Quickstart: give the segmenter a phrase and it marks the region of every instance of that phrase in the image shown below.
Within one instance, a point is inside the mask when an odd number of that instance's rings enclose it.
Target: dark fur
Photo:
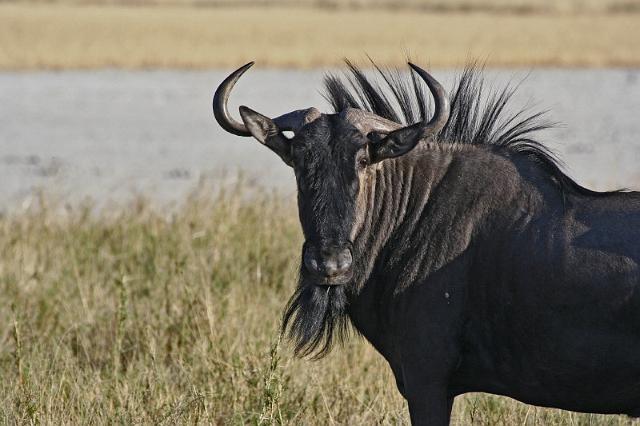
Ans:
[[[302,281],[288,304],[284,314],[283,329],[288,328],[290,336],[295,343],[295,351],[298,356],[310,356],[314,359],[323,358],[330,350],[334,341],[342,342],[349,333],[349,320],[347,314],[347,299],[345,288],[341,286],[334,287],[310,285]]]
[[[354,171],[348,167],[338,166],[353,163],[356,153],[365,142],[355,129],[346,126],[330,117],[322,118],[313,129],[306,129],[292,142],[294,163],[305,165],[296,169],[296,177],[299,190],[298,200],[300,217],[306,241],[305,245],[313,244],[320,245],[326,240],[348,241],[349,226],[353,219],[353,200],[358,189],[351,184],[356,178]],[[349,330],[349,323],[347,315],[347,299],[344,287],[340,286],[331,288],[319,286],[303,267],[301,267],[298,288],[289,302],[284,314],[283,331],[287,329],[290,337],[295,343],[296,355],[320,358],[329,352],[334,341],[343,341]],[[357,144],[343,143],[344,139],[357,139],[359,136],[362,140]],[[297,141],[304,140],[314,142],[304,144]]]
[[[347,284],[331,287],[302,266],[298,288],[285,311],[284,323],[299,355],[322,356],[354,326],[390,363],[400,391],[408,401],[413,423],[444,426],[448,421],[454,396],[467,392],[485,392],[506,395],[528,403],[586,412],[637,414],[640,410],[640,196],[638,192],[595,192],[583,187],[564,174],[553,156],[536,139],[536,132],[549,127],[540,114],[505,114],[512,90],[507,88],[483,101],[482,84],[473,70],[466,70],[451,94],[451,119],[435,140],[423,140],[408,154],[358,169],[361,160],[373,146],[341,114],[325,114],[304,126],[291,141],[291,164],[296,174],[301,225],[306,239],[304,250],[334,244],[353,247],[353,276]],[[426,91],[417,81],[393,72],[380,72],[386,86],[380,88],[352,65],[348,84],[329,75],[325,86],[334,109],[361,108],[398,122],[414,122],[429,115]]]
[[[598,192],[582,187],[562,172],[557,159],[547,148],[535,139],[535,133],[553,126],[550,122],[544,120],[541,112],[528,115],[523,111],[508,116],[506,107],[515,90],[507,87],[487,100],[483,99],[484,86],[476,68],[468,66],[451,92],[451,116],[447,124],[436,140],[441,143],[455,143],[486,146],[525,157],[543,168],[562,191],[605,196],[613,192]],[[385,84],[381,86],[354,65],[347,61],[350,72],[345,81],[334,75],[328,75],[325,80],[325,95],[336,113],[348,108],[362,109],[399,123],[410,124],[429,116],[429,96],[423,83],[412,74],[409,80],[397,70],[386,70],[376,67],[377,74]],[[306,286],[309,282],[301,276],[298,289],[289,302],[284,316],[283,331],[289,327],[289,336],[295,343],[296,355],[320,358],[330,352],[335,335],[341,342],[348,334],[347,303],[342,290],[334,289],[336,301],[331,303],[327,298],[332,293]],[[327,215],[326,208],[330,203],[323,199],[329,193],[320,187],[332,179],[324,178],[330,174],[312,164],[329,156],[317,150],[328,149],[329,140],[333,137],[330,125],[314,128],[314,134],[305,135],[310,139],[318,139],[313,148],[304,153],[308,158],[307,168],[314,171],[315,175],[298,177],[298,186],[311,186],[312,192],[319,199],[307,201],[314,205],[309,208],[301,207],[301,217]],[[355,130],[342,128],[333,131],[345,139],[355,136]],[[333,226],[349,224],[349,220],[343,220],[333,223],[327,221],[323,223]],[[346,198],[336,197],[335,202],[341,203]],[[309,234],[318,235],[317,231],[309,230]],[[334,334],[333,325],[339,326]],[[344,180],[337,185],[346,186]],[[303,220],[303,224],[316,222]]]

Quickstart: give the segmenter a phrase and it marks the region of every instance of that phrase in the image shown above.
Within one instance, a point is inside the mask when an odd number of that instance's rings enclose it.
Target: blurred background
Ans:
[[[640,0],[449,0],[294,0],[142,0],[136,1],[96,0],[0,1],[0,92],[4,101],[0,106],[0,211],[27,202],[35,189],[53,190],[66,200],[119,198],[146,192],[161,202],[176,200],[204,176],[235,175],[240,167],[249,178],[290,190],[293,183],[288,169],[255,143],[226,134],[213,122],[210,105],[212,92],[228,72],[253,59],[258,64],[241,81],[233,95],[232,106],[246,104],[270,115],[310,106],[327,107],[320,93],[324,72],[339,69],[345,57],[367,67],[367,54],[380,65],[405,67],[407,56],[431,70],[450,87],[463,66],[474,60],[487,67],[488,82],[498,88],[510,83],[522,83],[513,109],[527,106],[550,111],[549,117],[561,126],[545,135],[548,142],[566,160],[568,172],[593,188],[636,187],[640,181],[639,102],[640,30]]]
[[[408,422],[404,405],[382,360],[357,338],[322,362],[295,361],[278,337],[279,315],[294,286],[301,238],[296,220],[293,173],[278,159],[252,139],[235,137],[222,131],[211,116],[211,94],[229,72],[252,59],[257,63],[238,83],[230,102],[234,115],[243,103],[269,116],[311,106],[328,110],[321,91],[325,72],[340,72],[345,57],[367,68],[370,57],[382,66],[406,68],[406,57],[429,70],[450,89],[464,66],[476,60],[484,69],[489,88],[519,85],[510,109],[549,110],[547,118],[560,124],[540,136],[564,160],[567,173],[592,189],[640,188],[640,0],[62,0],[0,0],[0,299],[0,377],[0,418],[6,423],[85,423],[89,422],[188,423],[396,424]],[[630,424],[625,417],[576,416],[552,410],[537,409],[502,398],[475,395],[456,402],[455,424]]]

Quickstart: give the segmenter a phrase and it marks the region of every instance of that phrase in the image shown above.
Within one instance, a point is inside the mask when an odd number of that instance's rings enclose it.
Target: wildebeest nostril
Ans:
[[[303,260],[306,268],[310,271],[316,273],[320,273],[320,270],[318,262],[314,255],[309,251],[311,250],[305,250],[304,254],[303,255]]]
[[[337,260],[337,265],[339,270],[343,272],[347,271],[351,266],[352,264],[352,254],[350,249],[346,248],[341,251],[338,255]]]

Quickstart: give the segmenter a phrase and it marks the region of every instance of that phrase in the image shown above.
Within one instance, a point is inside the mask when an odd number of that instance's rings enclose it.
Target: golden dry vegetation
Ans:
[[[251,59],[263,66],[284,67],[336,66],[344,57],[359,58],[369,54],[381,64],[404,64],[406,54],[435,66],[457,66],[471,57],[484,59],[492,66],[640,66],[640,13],[537,13],[523,14],[476,12],[430,12],[411,10],[391,10],[263,7],[240,7],[142,6],[138,7],[54,4],[0,3],[0,69],[78,69],[108,67],[140,68],[167,67],[187,68],[234,67]]]
[[[640,0],[8,0],[13,2],[26,3],[35,3],[108,5],[175,5],[207,7],[255,6],[272,7],[276,6],[287,7],[309,7],[331,9],[398,9],[444,11],[487,11],[505,13],[610,13],[640,11]]]
[[[140,200],[98,212],[89,205],[71,208],[52,204],[45,199],[28,210],[0,218],[0,288],[4,302],[0,306],[0,378],[0,422],[6,424],[407,424],[406,407],[383,360],[363,339],[354,338],[321,361],[295,360],[287,343],[279,339],[280,314],[294,288],[301,241],[294,200],[242,186],[224,191],[201,191],[171,213]],[[453,425],[631,425],[627,417],[578,414],[528,406],[506,398],[476,394],[456,399]]]

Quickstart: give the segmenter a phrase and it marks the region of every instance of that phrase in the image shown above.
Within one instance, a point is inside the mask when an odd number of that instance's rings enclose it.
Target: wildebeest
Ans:
[[[298,355],[322,356],[353,327],[383,355],[393,371],[399,390],[408,401],[412,424],[447,425],[454,397],[467,392],[486,392],[509,396],[527,403],[584,412],[640,414],[640,193],[623,191],[597,192],[584,188],[562,172],[555,158],[534,136],[547,126],[541,114],[505,113],[512,91],[508,88],[483,102],[481,81],[471,68],[464,72],[449,97],[435,78],[414,64],[410,79],[398,72],[378,70],[382,84],[351,64],[347,82],[333,75],[326,76],[326,95],[336,112],[326,115],[313,108],[295,111],[273,119],[241,106],[242,123],[229,116],[226,105],[231,89],[251,63],[232,73],[218,88],[213,99],[214,116],[225,130],[240,136],[252,136],[280,156],[293,169],[297,182],[299,215],[304,237],[298,287],[284,313],[284,330],[292,337]],[[433,95],[435,108],[431,116],[425,84]]]

